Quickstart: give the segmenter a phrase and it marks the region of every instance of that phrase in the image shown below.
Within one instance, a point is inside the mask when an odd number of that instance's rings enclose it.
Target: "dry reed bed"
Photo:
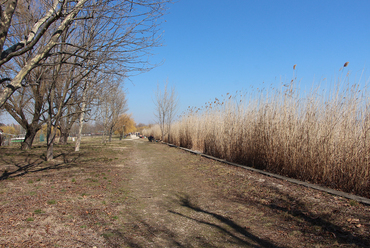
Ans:
[[[333,188],[360,195],[370,197],[369,157],[370,153],[369,145],[370,139],[369,99],[365,89],[360,89],[358,84],[343,86],[337,85],[335,90],[329,94],[319,92],[319,87],[302,97],[295,88],[295,80],[284,86],[279,90],[260,90],[255,94],[246,95],[240,94],[233,96],[227,94],[222,102],[217,99],[200,109],[190,109],[171,128],[170,143],[234,162],[302,180],[320,184]],[[157,139],[161,138],[159,126],[154,126],[151,130],[145,130],[146,134],[153,134]]]

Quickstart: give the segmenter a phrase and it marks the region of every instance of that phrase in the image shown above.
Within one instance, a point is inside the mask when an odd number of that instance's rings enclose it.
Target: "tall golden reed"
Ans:
[[[299,95],[295,79],[280,89],[259,90],[248,95],[239,93],[233,96],[227,94],[222,101],[216,100],[199,109],[189,109],[171,129],[171,143],[234,162],[246,165],[302,180],[325,185],[337,189],[365,196],[370,198],[370,171],[369,167],[370,159],[370,102],[366,88],[362,88],[357,84],[348,84],[349,73],[344,80],[338,80],[333,91],[326,93],[318,87],[303,96]],[[160,137],[159,127],[154,126],[151,130],[145,130],[146,134],[153,134],[156,138]]]

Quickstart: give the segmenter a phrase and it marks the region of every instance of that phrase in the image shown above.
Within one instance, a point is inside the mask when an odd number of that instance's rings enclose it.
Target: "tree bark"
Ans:
[[[12,19],[14,13],[17,5],[18,0],[13,0],[11,1],[7,1],[7,3],[4,10],[3,10],[0,5],[0,54],[2,53],[4,44],[7,36],[8,32]]]
[[[31,148],[35,137],[37,133],[40,129],[41,128],[28,128],[26,134],[24,142],[22,142],[21,146],[21,150],[27,150]]]
[[[77,136],[77,138],[75,146],[75,151],[79,151],[80,148],[82,132],[84,120],[84,113],[85,115],[84,110],[86,105],[84,101],[81,108],[83,109],[80,115],[79,124],[79,130]]]
[[[68,140],[69,135],[69,131],[62,131],[61,129],[61,132],[59,142],[60,145],[66,145]]]

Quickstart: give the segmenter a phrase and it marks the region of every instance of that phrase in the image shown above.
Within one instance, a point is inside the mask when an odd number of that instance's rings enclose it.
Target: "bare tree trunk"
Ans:
[[[21,147],[22,150],[27,150],[31,148],[35,137],[39,129],[29,128],[28,128],[26,133],[24,142],[22,142]]]
[[[108,132],[109,135],[108,142],[111,142],[112,140],[113,131],[113,127],[112,126]]]
[[[86,107],[86,102],[87,94],[89,87],[88,89],[88,84],[86,83],[84,88],[83,90],[82,103],[81,108],[81,112],[79,118],[79,128],[77,136],[77,138],[75,146],[75,151],[79,151],[81,142],[82,131],[84,122],[84,119]]]
[[[69,129],[68,131],[66,130],[62,130],[61,128],[60,133],[61,131],[59,142],[60,145],[66,145],[68,140],[69,134]]]
[[[47,133],[47,146],[46,161],[54,160],[53,159],[53,149],[54,141],[56,134],[56,128],[52,128],[51,122],[51,118],[49,117],[50,118],[50,122],[48,122]]]
[[[87,104],[83,103],[82,111],[80,115],[79,124],[79,128],[77,136],[77,138],[75,146],[75,151],[79,151],[80,149],[81,139],[84,120],[84,110],[86,105]]]

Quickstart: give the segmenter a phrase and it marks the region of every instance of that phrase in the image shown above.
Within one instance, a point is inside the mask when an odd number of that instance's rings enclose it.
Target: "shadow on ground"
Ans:
[[[149,245],[155,247],[266,247],[277,248],[281,247],[267,240],[262,239],[256,236],[235,222],[221,215],[203,209],[191,202],[189,195],[179,195],[176,201],[178,206],[184,207],[185,214],[171,210],[167,210],[167,212],[177,216],[180,220],[179,223],[184,223],[183,218],[194,222],[199,227],[205,226],[213,231],[206,235],[195,232],[189,237],[184,236],[182,232],[177,231],[172,228],[153,221],[149,219],[145,219],[141,216],[135,216],[135,221],[128,223],[120,230],[109,230],[103,235],[110,247],[122,247],[122,243],[127,247],[146,247]],[[197,213],[205,214],[203,216],[193,217]]]
[[[34,154],[29,154],[25,157],[23,161],[19,159],[12,157],[7,158],[2,156],[1,160],[2,164],[7,165],[0,177],[0,180],[4,180],[6,179],[20,177],[26,174],[38,172],[46,170],[55,169],[69,168],[74,166],[74,162],[75,162],[83,155],[79,154],[75,154],[72,152],[67,153],[63,152],[54,156],[54,161],[48,162],[45,161],[45,155],[38,156]],[[70,156],[73,154],[75,156]]]
[[[350,225],[347,220],[342,220],[341,224],[337,223],[341,221],[341,215],[346,215],[346,207],[339,205],[333,208],[325,208],[325,206],[320,206],[310,207],[308,203],[289,194],[275,187],[268,187],[270,192],[273,197],[267,201],[265,199],[260,201],[255,199],[259,196],[244,196],[236,195],[229,197],[229,200],[247,205],[253,205],[270,216],[279,218],[282,224],[281,228],[291,232],[298,231],[304,235],[309,240],[320,243],[325,241],[342,246],[370,247],[370,238],[367,234],[361,235],[357,229],[355,233],[353,230],[357,228],[352,225],[352,232]],[[365,223],[370,223],[369,216],[356,213],[355,217]],[[293,229],[288,230],[288,226]]]

